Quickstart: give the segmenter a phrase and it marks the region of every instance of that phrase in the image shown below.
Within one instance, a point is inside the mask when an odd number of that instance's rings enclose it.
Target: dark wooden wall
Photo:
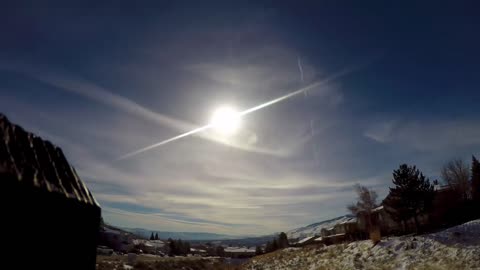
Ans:
[[[11,124],[5,116],[0,115],[0,239],[3,246],[1,268],[20,269],[95,269],[96,249],[101,210],[94,198],[65,158],[61,150],[49,142],[45,141],[15,125]]]

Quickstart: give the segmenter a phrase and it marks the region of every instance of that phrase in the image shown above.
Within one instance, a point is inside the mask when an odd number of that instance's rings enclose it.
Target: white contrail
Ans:
[[[326,82],[320,81],[295,91],[280,97],[264,103],[246,110],[239,113],[241,117],[242,116],[251,113],[258,110],[274,104],[294,96],[302,93],[306,91],[321,85],[325,83]]]
[[[274,104],[289,98],[307,91],[324,84],[326,84],[331,81],[351,71],[351,69],[345,69],[335,74],[324,80],[320,81],[318,81],[300,89],[280,97],[251,108],[239,113],[241,117],[242,116],[258,110]]]
[[[162,126],[167,126],[183,132],[187,130],[196,129],[197,125],[180,120],[161,114],[155,112],[129,99],[113,93],[106,89],[97,85],[84,80],[72,77],[71,75],[62,73],[62,77],[47,68],[40,69],[33,66],[18,64],[14,62],[10,63],[0,62],[0,70],[3,69],[26,74],[41,81],[53,86],[59,90],[75,94],[99,103],[142,118],[153,122]],[[279,151],[270,149],[263,149],[246,145],[224,141],[208,134],[202,133],[198,136],[204,139],[245,151],[258,153],[267,155],[280,156],[285,155]]]
[[[303,69],[301,63],[300,57],[297,57],[297,62],[300,73],[300,77],[302,84],[304,81],[304,76]]]
[[[244,116],[253,112],[282,101],[294,96],[305,92],[319,86],[327,83],[351,71],[353,69],[345,69],[337,73],[324,80],[316,82],[300,89],[280,97],[272,100],[251,108],[243,111],[239,113],[240,116]],[[194,129],[190,131],[171,138],[151,145],[132,152],[128,153],[117,158],[117,161],[125,159],[139,154],[152,149],[166,144],[184,137],[192,135],[201,132],[210,128],[214,125],[208,123],[207,125]]]
[[[212,127],[212,123],[207,125],[203,126],[190,131],[171,138],[145,147],[135,151],[128,153],[117,158],[117,161],[125,159],[160,146],[187,136],[195,134],[208,129]],[[268,106],[286,99],[310,89],[321,84],[318,82],[311,85],[286,95],[265,103],[259,105],[241,112],[238,114],[241,116],[248,114]]]
[[[128,153],[118,158],[117,160],[120,160],[128,158],[149,150],[163,145],[168,143],[179,139],[202,131],[210,128],[213,126],[210,124],[205,126],[197,128],[188,132],[179,135],[171,138],[140,149],[133,152]]]
[[[59,90],[79,95],[91,100],[143,118],[158,123],[156,124],[165,125],[180,130],[188,130],[194,128],[195,125],[178,120],[165,115],[154,112],[129,99],[113,93],[102,87],[84,80],[75,78],[67,74],[63,74],[60,76],[46,68],[41,69],[33,66],[11,64],[13,65],[6,67],[0,64],[0,69],[6,68],[4,69],[12,70],[16,72],[25,73],[43,82],[56,87]]]

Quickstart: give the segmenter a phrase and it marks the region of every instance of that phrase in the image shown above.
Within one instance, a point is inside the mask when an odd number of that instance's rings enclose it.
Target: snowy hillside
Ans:
[[[279,269],[440,269],[480,269],[480,224],[480,220],[476,220],[436,233],[412,237],[393,237],[383,240],[375,246],[368,240],[324,247],[290,248],[261,256],[255,257],[252,261],[245,265],[244,269],[268,270]]]
[[[354,216],[347,215],[343,216],[328,220],[308,225],[308,226],[303,227],[291,230],[287,232],[287,237],[290,239],[300,239],[306,237],[312,236],[319,235],[322,229],[325,228],[329,228],[334,226],[335,224],[343,222],[353,217]]]

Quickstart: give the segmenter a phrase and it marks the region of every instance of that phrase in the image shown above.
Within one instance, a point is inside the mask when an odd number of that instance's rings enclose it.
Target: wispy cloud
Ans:
[[[376,123],[372,125],[364,132],[364,136],[381,143],[386,143],[390,141],[393,137],[394,135],[394,128],[396,123],[393,121],[387,121],[389,122],[384,122]]]
[[[377,123],[372,125],[365,131],[364,135],[369,138],[381,143],[401,143],[403,147],[411,147],[409,148],[425,151],[442,151],[460,147],[472,146],[480,144],[480,129],[479,122],[475,120],[466,121],[465,119],[456,121],[435,119],[435,120],[391,121]]]
[[[266,102],[248,109],[242,111],[237,114],[241,117],[246,115],[275,104],[286,100],[290,98],[321,86],[330,80],[330,78],[320,81],[318,81],[282,96]],[[160,142],[142,148],[126,154],[119,157],[118,160],[123,160],[153,149],[175,141],[183,138],[188,136],[192,136],[205,131],[212,128],[211,123],[206,125],[181,134]],[[263,153],[266,151],[257,151],[253,148],[252,150],[255,152]],[[225,140],[224,142],[230,145],[229,141]],[[246,150],[250,148],[241,148]]]
[[[106,210],[104,214],[109,222],[138,227],[161,228],[167,230],[205,231],[238,234],[251,233],[256,234],[289,229],[309,222],[313,219],[332,216],[334,212],[319,211],[318,205],[328,205],[335,201],[342,206],[350,198],[348,187],[354,184],[348,179],[340,181],[326,177],[316,171],[314,164],[307,166],[297,166],[298,162],[305,164],[309,162],[275,157],[269,158],[246,151],[225,148],[222,144],[203,143],[193,140],[186,140],[172,147],[167,147],[158,152],[154,152],[138,161],[134,159],[124,163],[114,163],[97,150],[105,148],[110,151],[107,157],[116,152],[118,147],[125,148],[135,147],[136,142],[131,138],[138,138],[148,133],[150,121],[138,123],[133,120],[139,115],[110,114],[96,121],[67,121],[60,115],[47,113],[41,117],[32,118],[40,128],[50,122],[62,124],[61,133],[49,132],[49,136],[63,147],[67,155]],[[266,142],[274,146],[280,146],[285,149],[292,147],[301,154],[302,149],[297,144],[306,144],[296,126],[290,126],[276,137],[284,139]],[[127,203],[153,209],[168,209],[173,215],[153,215],[154,213],[139,213],[120,207],[112,207],[111,203]],[[251,130],[259,135],[260,143],[264,143],[262,130]],[[307,215],[293,219],[289,213],[296,214],[301,212]],[[142,141],[152,140],[156,135],[148,135]],[[306,128],[310,127],[310,121],[303,121]],[[130,128],[125,129],[124,122],[130,122]],[[276,217],[265,222],[265,216]],[[222,224],[227,220],[236,226]],[[76,118],[81,119],[80,113]]]
[[[241,150],[265,155],[280,156],[288,155],[285,151],[273,150],[251,145],[250,141],[230,140],[226,140],[220,137],[212,135],[212,133],[200,132],[206,129],[196,125],[161,114],[155,112],[142,106],[135,102],[129,99],[116,94],[100,86],[78,78],[74,78],[67,75],[60,76],[53,72],[46,69],[39,69],[27,68],[17,65],[10,65],[3,68],[25,73],[41,81],[56,87],[57,89],[73,93],[119,110],[120,111],[134,115],[165,127],[169,127],[179,131],[186,131],[183,135],[177,136],[179,138],[190,135],[194,135],[208,140]],[[165,141],[149,146],[122,156],[120,159],[142,152],[166,143],[172,141],[170,138]]]
[[[303,84],[304,80],[304,76],[303,69],[301,62],[300,57],[297,57],[297,63],[300,74],[300,80]]]
[[[166,149],[165,155],[157,156],[149,162],[136,163],[134,169],[117,166],[101,159],[94,150],[96,145],[78,145],[67,139],[58,140],[59,136],[53,135],[67,152],[68,156],[77,168],[82,179],[86,181],[102,205],[107,207],[105,213],[110,220],[131,226],[140,220],[142,224],[173,230],[188,230],[221,231],[227,233],[256,233],[261,232],[266,233],[275,228],[279,230],[294,227],[297,221],[289,220],[288,215],[278,209],[286,204],[297,203],[296,211],[311,211],[311,209],[303,209],[300,204],[319,203],[339,196],[332,196],[336,186],[326,179],[320,181],[316,178],[306,178],[302,172],[296,171],[289,166],[277,164],[271,160],[251,159],[240,159],[232,163],[231,153],[225,152],[219,156],[209,156],[202,151],[189,152],[189,159],[185,160],[182,148]],[[134,212],[108,206],[109,202],[129,203],[144,207],[168,209],[177,213],[173,216],[157,215],[138,215]],[[254,226],[261,219],[261,215],[279,216],[276,222]],[[234,224],[243,224],[244,228],[240,230],[236,227],[214,225],[229,220]],[[181,161],[181,167],[188,166],[189,171],[182,171],[170,165]],[[120,130],[111,129],[112,139]],[[187,165],[189,160],[194,161],[196,165]],[[199,218],[207,222],[197,222]],[[189,145],[197,150],[198,146]],[[150,166],[153,161],[157,166]],[[341,186],[350,185],[342,182]]]
[[[480,151],[480,126],[476,118],[479,95],[474,56],[479,50],[474,46],[467,46],[472,31],[458,31],[457,27],[444,31],[430,31],[428,36],[406,51],[401,41],[425,33],[408,24],[400,31],[392,31],[351,11],[352,20],[360,24],[355,30],[330,8],[307,7],[298,12],[282,7],[271,9],[242,4],[239,8],[210,6],[202,11],[169,4],[159,12],[145,9],[131,14],[122,10],[103,8],[85,14],[75,9],[52,10],[47,8],[19,10],[2,14],[2,41],[0,45],[0,108],[14,121],[59,145],[104,208],[105,220],[116,225],[164,230],[262,234],[294,228],[346,213],[346,206],[355,196],[351,186],[355,183],[366,184],[385,196],[393,168],[404,162],[415,164],[428,176],[434,176],[449,157],[467,157]],[[120,155],[172,138],[208,124],[211,109],[227,104],[250,113],[244,116],[240,132],[226,140],[205,130],[132,158],[114,162]],[[444,57],[444,51],[455,48],[465,53],[458,57]],[[472,25],[469,21],[455,20],[455,26]],[[395,25],[399,14],[384,17]],[[449,44],[444,48],[438,47],[437,36]],[[306,91],[301,88],[320,81],[324,82]],[[445,65],[438,65],[430,59],[442,59]],[[444,67],[455,67],[457,72]]]
[[[342,103],[343,95],[337,87],[339,78],[355,71],[357,67],[347,68],[331,75],[306,61],[298,62],[299,53],[286,47],[261,45],[256,48],[236,55],[232,61],[218,61],[214,54],[188,63],[182,62],[173,70],[181,83],[187,81],[192,84],[174,85],[179,92],[185,86],[191,102],[184,108],[177,108],[175,117],[151,109],[168,105],[167,99],[175,97],[172,93],[153,93],[139,88],[142,100],[154,96],[148,107],[119,93],[126,90],[111,89],[100,84],[48,66],[8,65],[0,67],[23,74],[42,86],[41,91],[61,92],[66,108],[81,96],[82,104],[95,104],[95,119],[85,122],[84,113],[89,113],[89,109],[79,106],[58,114],[43,104],[33,104],[36,113],[30,117],[41,130],[46,130],[51,138],[63,148],[82,178],[100,201],[107,221],[124,226],[171,230],[219,232],[234,234],[261,234],[284,230],[344,212],[343,206],[351,199],[351,185],[360,180],[349,177],[337,177],[319,168],[318,163],[328,168],[333,163],[338,163],[342,156],[330,155],[327,149],[334,148],[339,137],[334,124],[338,120],[335,111]],[[194,129],[203,124],[200,117],[184,117],[184,109],[196,113],[226,98],[236,102],[237,107],[249,113],[259,112],[245,116],[245,126],[234,139],[224,140],[208,132],[199,132],[197,137],[186,138],[147,154],[120,162],[111,161],[120,154]],[[148,70],[140,60],[133,73],[138,81],[148,81],[154,86],[168,81],[157,80],[158,70]],[[317,161],[313,160],[309,146],[313,140],[318,147]],[[121,65],[125,75],[133,76],[128,62]],[[323,107],[319,115],[311,109],[304,111],[309,106]],[[300,94],[308,90],[310,98],[306,99]],[[299,82],[299,63],[304,83]],[[312,119],[317,119],[313,133],[311,128]],[[23,109],[32,115],[33,110],[27,106]],[[158,63],[149,63],[148,67],[158,67]],[[40,117],[37,111],[44,111],[45,115]]]

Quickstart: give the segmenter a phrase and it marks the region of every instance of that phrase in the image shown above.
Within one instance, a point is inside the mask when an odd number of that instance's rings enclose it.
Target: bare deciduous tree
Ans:
[[[471,175],[472,194],[472,198],[475,202],[480,203],[480,163],[476,157],[472,155]]]
[[[464,161],[460,159],[454,159],[443,166],[441,174],[444,181],[456,191],[463,200],[466,200],[470,198],[470,185],[469,181],[470,177],[470,169],[468,165]]]
[[[354,187],[357,194],[357,202],[353,204],[346,206],[351,213],[359,218],[365,218],[367,229],[370,229],[372,226],[372,210],[378,206],[376,201],[378,196],[374,190],[369,189],[365,186],[364,186],[358,184]]]

